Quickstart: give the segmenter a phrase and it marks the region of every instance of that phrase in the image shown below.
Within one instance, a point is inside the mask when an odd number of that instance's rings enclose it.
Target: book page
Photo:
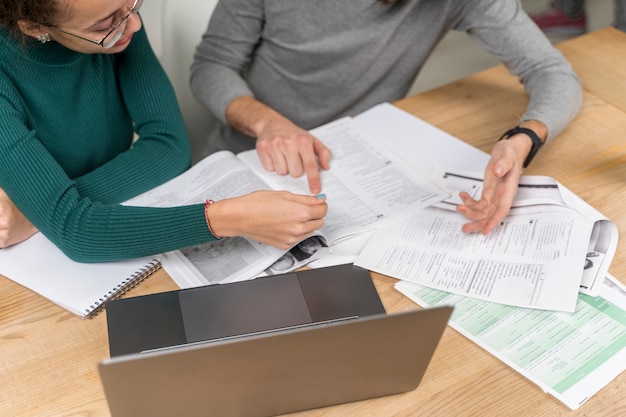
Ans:
[[[229,237],[208,243],[163,254],[162,265],[180,288],[188,288],[203,285],[232,282],[251,279],[270,267],[288,252],[244,237]],[[259,190],[271,188],[243,164],[232,152],[222,151],[210,155],[179,176],[145,193],[126,202],[125,204],[159,207],[167,207],[203,203],[208,198],[215,200],[240,196]],[[323,249],[318,256],[324,254]],[[322,236],[321,241],[326,242]]]
[[[226,198],[238,197],[259,190],[267,190],[271,188],[236,158],[232,152],[222,151],[210,155],[199,162],[180,175],[159,186],[125,202],[126,205],[161,207],[169,207],[203,203],[209,198],[216,201]]]
[[[218,284],[248,280],[256,277],[290,272],[305,265],[329,253],[328,245],[322,236],[311,236],[297,244],[288,251],[282,251],[242,237],[225,238],[221,240],[166,253],[162,262],[164,267],[181,288],[189,288],[201,285]]]
[[[488,154],[389,103],[381,103],[353,117],[353,121],[362,129],[377,140],[379,144],[395,154],[400,159],[424,173],[430,174],[434,167],[441,164],[467,170],[484,170],[489,158]],[[369,240],[368,235],[361,235],[333,244],[333,253],[310,264],[311,267],[321,267],[354,262],[361,251]]]
[[[447,191],[431,178],[410,165],[380,144],[350,118],[344,118],[310,131],[331,149],[332,157],[329,170],[321,172],[322,192],[326,194],[329,209],[322,232],[328,239],[330,246],[348,237],[362,234],[449,197]],[[308,194],[308,185],[306,177],[294,178],[265,171],[255,150],[238,153],[238,157],[274,189],[288,190],[295,193]]]
[[[396,289],[423,307],[451,305],[455,308],[448,325],[489,352],[573,410],[577,409],[596,393],[626,369],[626,292],[621,284],[608,274],[600,287],[600,295],[596,297],[580,294],[577,300],[575,311],[571,314],[507,306],[453,294],[407,282],[401,281],[395,285]]]

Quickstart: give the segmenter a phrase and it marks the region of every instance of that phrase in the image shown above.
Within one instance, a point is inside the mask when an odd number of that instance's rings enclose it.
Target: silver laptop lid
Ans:
[[[225,417],[234,416],[257,417],[270,416],[409,391],[418,387],[452,312],[452,307],[439,307],[396,314],[374,316],[357,320],[246,337],[141,354],[124,355],[100,362],[99,369],[112,416],[139,416],[162,417],[180,416]]]

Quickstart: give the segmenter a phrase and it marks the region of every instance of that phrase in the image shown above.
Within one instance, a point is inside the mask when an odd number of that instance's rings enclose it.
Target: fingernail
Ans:
[[[324,199],[326,198],[326,194],[320,193],[322,194],[317,194],[316,197],[318,199]]]

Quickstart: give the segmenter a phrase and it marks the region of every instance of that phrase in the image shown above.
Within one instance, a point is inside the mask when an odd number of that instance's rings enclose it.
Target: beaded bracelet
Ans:
[[[208,209],[210,205],[214,203],[214,201],[209,199],[207,199],[205,203],[204,211],[206,223],[209,231],[213,237],[217,239],[221,239],[222,237],[217,235],[213,230],[211,226],[208,213]]]

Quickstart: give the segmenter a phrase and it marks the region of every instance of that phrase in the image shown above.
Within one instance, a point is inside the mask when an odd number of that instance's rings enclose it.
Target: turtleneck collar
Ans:
[[[52,41],[43,44],[34,39],[29,37],[26,41],[24,41],[5,28],[0,26],[0,43],[4,43],[8,47],[12,49],[18,54],[29,60],[42,64],[56,66],[61,66],[71,64],[82,58],[85,54],[80,53],[69,49],[56,42]]]

